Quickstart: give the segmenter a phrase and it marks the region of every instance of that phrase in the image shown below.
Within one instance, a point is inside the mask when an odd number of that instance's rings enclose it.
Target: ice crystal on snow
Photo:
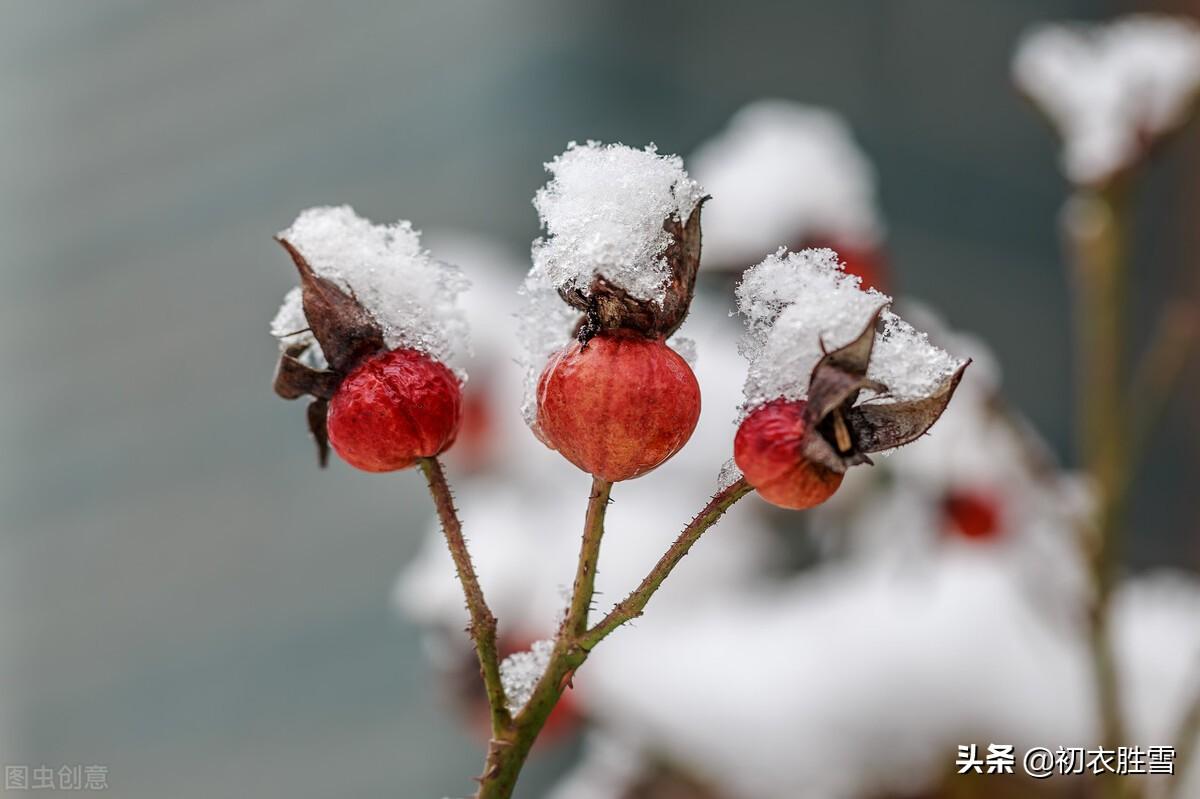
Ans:
[[[519,711],[530,699],[535,687],[547,668],[555,643],[550,640],[540,640],[533,643],[530,650],[515,653],[505,658],[500,666],[501,679],[510,708],[514,711]]]
[[[290,227],[278,234],[302,254],[317,274],[332,280],[354,295],[381,328],[387,346],[419,349],[442,361],[451,363],[468,349],[468,325],[457,304],[458,296],[468,284],[457,268],[436,261],[421,247],[419,235],[406,220],[390,225],[376,225],[358,216],[349,206],[313,208],[303,211]],[[308,327],[299,300],[299,291],[290,292],[271,327],[283,346],[296,341],[295,334]]]
[[[746,272],[737,289],[738,307],[746,322],[748,331],[739,348],[750,363],[745,389],[745,407],[747,411],[776,398],[805,399],[812,370],[825,352],[844,346],[860,334],[876,310],[891,303],[891,298],[874,289],[862,289],[859,278],[845,273],[833,250],[813,249],[792,253],[783,248]],[[926,336],[887,309],[883,310],[866,376],[887,386],[888,392],[879,402],[917,399],[934,394],[964,363],[929,342]]]
[[[1098,183],[1132,163],[1147,140],[1162,135],[1181,123],[1200,90],[1200,26],[1188,20],[1154,15],[1132,15],[1104,25],[1048,24],[1036,27],[1022,37],[1013,62],[1013,74],[1018,85],[1050,119],[1063,139],[1063,169],[1075,183]]]
[[[546,236],[534,242],[531,280],[541,285],[586,290],[598,274],[638,299],[662,301],[669,270],[662,256],[671,239],[662,224],[671,216],[685,222],[703,195],[700,185],[689,178],[679,157],[659,155],[653,145],[641,150],[618,144],[587,143],[581,146],[571,142],[567,150],[545,166],[554,178],[537,192],[534,199]]]

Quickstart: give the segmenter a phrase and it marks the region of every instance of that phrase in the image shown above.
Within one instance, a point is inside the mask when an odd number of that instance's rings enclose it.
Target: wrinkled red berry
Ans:
[[[768,502],[785,508],[796,509],[810,508],[827,500],[841,484],[844,475],[806,459],[802,453],[802,443],[806,430],[803,415],[806,402],[780,399],[754,410],[739,426],[734,443],[734,460],[748,482]]]
[[[972,540],[988,540],[994,538],[1000,531],[1000,515],[999,504],[993,496],[980,492],[957,490],[947,494],[943,500],[943,511],[947,528],[950,532]]]
[[[461,387],[457,378],[446,366],[423,353],[409,349],[397,349],[370,357],[353,369],[341,383],[330,402],[327,419],[329,441],[335,451],[350,465],[369,472],[393,471],[410,466],[419,458],[435,456],[449,447],[455,439],[462,415]]]
[[[664,343],[633,332],[619,329],[600,333],[584,344],[575,342],[550,359],[538,383],[537,431],[541,439],[581,469],[597,477],[614,482],[638,477],[656,468],[680,450],[690,438],[699,418],[701,404],[699,384],[687,362]]]

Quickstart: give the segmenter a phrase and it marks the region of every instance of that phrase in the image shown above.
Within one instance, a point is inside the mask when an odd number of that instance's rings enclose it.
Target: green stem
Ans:
[[[587,629],[587,618],[594,592],[595,567],[603,532],[604,516],[612,485],[595,479],[590,499],[572,599],[558,634],[552,656],[530,699],[515,717],[512,731],[489,746],[488,762],[475,799],[510,799],[523,765],[537,737],[576,671],[586,660],[593,646],[623,623],[641,615],[650,598],[692,546],[733,504],[752,490],[742,479],[718,493],[692,521],[633,593],[592,629]]]
[[[596,625],[582,636],[580,643],[585,650],[589,650],[620,626],[642,615],[648,602],[676,566],[705,532],[718,521],[731,506],[754,489],[742,478],[716,494],[710,501],[693,519],[637,588]]]
[[[463,590],[470,618],[469,632],[474,643],[491,712],[493,738],[500,741],[513,724],[500,676],[497,640],[497,622],[486,601],[475,572],[453,501],[453,497],[439,461],[435,458],[423,458],[418,463],[427,480],[438,514],[443,532]]]
[[[572,599],[558,635],[558,640],[573,640],[586,631],[588,617],[594,595],[596,570],[604,527],[605,517],[613,483],[594,477],[586,515],[583,536],[572,595]]]
[[[1122,539],[1122,519],[1126,504],[1129,428],[1124,400],[1125,350],[1124,190],[1119,185],[1102,190],[1081,190],[1071,200],[1067,218],[1076,271],[1080,425],[1079,440],[1083,461],[1097,495],[1092,523],[1083,535],[1093,581],[1093,600],[1088,617],[1089,642],[1093,661],[1103,746],[1114,748],[1124,744],[1124,729],[1109,621],[1111,599],[1117,576]],[[1105,782],[1106,795],[1118,798],[1123,791],[1119,780]]]

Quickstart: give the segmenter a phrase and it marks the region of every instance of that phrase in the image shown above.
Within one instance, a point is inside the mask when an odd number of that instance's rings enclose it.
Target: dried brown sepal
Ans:
[[[342,289],[332,281],[317,274],[301,253],[284,238],[276,238],[290,255],[298,270],[301,283],[303,308],[311,329],[333,371],[345,374],[361,357],[386,349],[382,329],[355,297]]]
[[[810,380],[804,418],[806,431],[801,446],[806,458],[841,474],[851,466],[871,462],[867,454],[892,449],[911,442],[925,433],[943,413],[960,381],[968,362],[961,367],[929,396],[901,402],[882,402],[868,401],[856,406],[860,392],[865,389],[881,396],[887,393],[887,386],[866,376],[883,305],[875,311],[861,333],[845,346],[826,352],[814,368]]]
[[[294,345],[281,354],[274,380],[274,390],[281,397],[292,401],[306,395],[327,399],[331,398],[342,378],[339,374],[329,370],[320,370],[312,368],[298,359],[306,349],[306,345]]]
[[[859,449],[863,452],[879,452],[907,444],[923,435],[937,420],[945,410],[968,365],[969,360],[941,385],[934,394],[916,400],[888,403],[865,403],[855,408],[845,418]]]
[[[310,432],[314,439],[317,449],[319,467],[326,468],[329,458],[329,447],[327,425],[328,399],[323,398],[316,398],[309,405],[307,409],[307,419]]]
[[[614,285],[601,275],[596,276],[586,291],[574,288],[560,289],[559,294],[567,304],[583,312],[585,316],[577,327],[576,336],[583,343],[602,331],[620,328],[636,330],[651,338],[664,339],[674,333],[683,323],[690,307],[699,266],[701,246],[701,209],[706,197],[701,199],[685,223],[673,216],[664,220],[663,229],[671,235],[671,242],[663,253],[670,275],[663,304],[633,297],[621,287]]]

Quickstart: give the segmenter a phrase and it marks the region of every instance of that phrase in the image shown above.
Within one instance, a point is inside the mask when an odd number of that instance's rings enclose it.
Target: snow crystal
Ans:
[[[890,304],[892,298],[874,289],[862,289],[859,277],[845,273],[834,250],[812,249],[791,253],[782,248],[746,272],[737,289],[738,307],[747,324],[747,332],[739,348],[750,363],[745,389],[745,412],[777,398],[804,399],[813,367],[826,351],[843,346],[860,334],[875,310]],[[936,391],[964,362],[930,343],[927,337],[886,308],[882,314],[867,374],[890,389],[881,401],[901,401],[924,397]]]
[[[510,708],[515,712],[520,710],[530,699],[537,683],[545,672],[554,648],[554,642],[550,640],[540,640],[533,643],[530,650],[515,653],[505,658],[500,666],[501,679]]]
[[[735,460],[731,456],[722,466],[719,472],[717,482],[718,491],[723,491],[731,486],[744,476],[741,470],[736,464]]]
[[[1018,45],[1013,64],[1014,80],[1050,119],[1064,140],[1063,167],[1069,179],[1077,183],[1100,183],[1135,160],[1146,137],[1162,135],[1181,123],[1200,90],[1200,26],[1188,20],[1156,15],[1132,15],[1104,25],[1054,24],[1040,25],[1025,34]]]
[[[703,195],[700,185],[688,177],[678,156],[659,156],[653,144],[641,151],[621,144],[603,145],[594,141],[581,146],[572,142],[567,150],[545,166],[554,178],[536,193],[534,203],[547,236],[533,243],[533,268],[530,276],[545,286],[586,290],[595,275],[601,275],[639,299],[662,301],[669,272],[662,254],[672,239],[662,226],[669,216],[685,221]]]
[[[407,347],[423,351],[444,362],[451,362],[469,349],[467,321],[457,305],[457,297],[469,284],[457,268],[436,261],[421,247],[419,233],[403,220],[391,225],[376,225],[358,216],[350,206],[311,208],[302,212],[292,226],[278,234],[301,252],[317,274],[333,280],[356,297],[381,327],[388,347]],[[286,301],[276,321],[286,325],[296,323],[294,301],[291,309]]]
[[[810,237],[828,238],[848,244],[875,245],[883,231],[876,205],[876,174],[843,119],[831,111],[783,100],[759,100],[738,111],[723,132],[700,147],[690,161],[693,173],[714,197],[704,210],[703,265],[741,268],[779,245],[794,245]]]

